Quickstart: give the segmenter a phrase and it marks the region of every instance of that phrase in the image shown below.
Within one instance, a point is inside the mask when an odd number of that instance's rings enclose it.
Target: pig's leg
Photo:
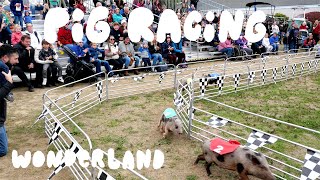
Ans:
[[[210,163],[206,162],[205,165],[206,171],[208,176],[212,175],[211,174],[210,168],[212,164],[212,162]]]
[[[237,171],[239,174],[240,180],[249,180],[248,175],[247,177],[247,172],[244,168],[243,164],[239,163],[237,165]]]
[[[165,139],[168,134],[168,127],[166,125],[164,128],[163,139],[164,137]]]
[[[194,163],[195,164],[199,164],[197,163],[201,160],[205,160],[204,154],[200,154],[202,155],[199,155]]]
[[[159,128],[164,117],[163,114],[159,121],[158,126]]]

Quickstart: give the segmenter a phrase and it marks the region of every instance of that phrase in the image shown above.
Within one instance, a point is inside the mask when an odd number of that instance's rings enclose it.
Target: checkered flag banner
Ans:
[[[206,78],[201,78],[199,79],[199,83],[201,95],[202,96],[206,95],[205,94],[205,90],[208,84],[208,79]]]
[[[72,109],[79,98],[82,92],[82,90],[78,91],[75,93],[75,94],[72,104]]]
[[[275,83],[277,78],[277,73],[278,69],[276,67],[272,69],[273,75],[272,73],[272,78]]]
[[[295,64],[293,64],[291,68],[292,68],[292,75],[294,76],[296,72],[297,65]]]
[[[217,83],[219,91],[219,95],[221,93],[223,85],[224,85],[224,76],[219,76],[217,79]]]
[[[159,76],[159,84],[161,84],[165,77],[165,74],[162,72]]]
[[[253,83],[255,75],[255,73],[256,72],[253,71],[249,72],[248,78],[250,83]]]
[[[253,131],[249,136],[248,141],[247,139],[247,144],[245,145],[253,150],[255,150],[260,147],[264,146],[266,144],[272,144],[276,142],[277,140],[278,139],[267,134],[253,130]]]
[[[234,80],[234,85],[236,91],[238,87],[239,87],[240,79],[240,74],[234,74],[233,76]]]
[[[178,107],[178,108],[183,105],[183,99],[179,91],[178,90],[175,94],[174,92],[174,105]]]
[[[59,135],[60,135],[61,131],[63,131],[61,127],[56,123],[55,122],[53,132],[50,139],[48,144],[50,145],[51,143],[57,139],[58,139]]]
[[[103,85],[102,81],[101,81],[97,83],[96,86],[98,92],[98,96],[100,103],[102,100],[103,86]]]
[[[215,128],[218,128],[224,126],[228,123],[228,121],[222,118],[214,116],[212,116],[206,124]]]
[[[302,74],[305,66],[304,63],[301,63],[301,74]]]
[[[315,69],[317,69],[319,61],[319,59],[317,59],[314,61]]]
[[[100,169],[98,174],[97,177],[98,180],[115,180],[113,177],[106,172],[104,170]]]
[[[265,70],[264,68],[261,72],[261,76],[263,83],[264,85],[265,83],[267,72],[266,68]]]
[[[320,178],[320,153],[312,151],[313,150],[307,150],[307,154],[305,156],[304,165],[302,169],[302,173],[300,179],[301,180],[314,180],[318,178]]]
[[[282,66],[282,71],[281,76],[284,77],[286,75],[287,69],[288,68],[286,64],[285,66]]]
[[[52,174],[48,177],[48,180],[50,179],[57,174],[66,166],[65,162],[63,162],[56,168],[55,169]],[[72,142],[69,149],[70,150],[75,153],[76,157],[80,149]]]
[[[47,115],[49,110],[45,107],[47,106],[43,106],[43,110],[39,116],[38,117],[33,125],[36,124],[36,123]]]
[[[312,61],[309,61],[308,64],[309,72],[311,70],[312,66]]]
[[[195,109],[192,109],[192,111],[191,118],[194,119],[194,117]],[[190,109],[189,106],[187,111],[188,113],[188,118],[190,114]]]

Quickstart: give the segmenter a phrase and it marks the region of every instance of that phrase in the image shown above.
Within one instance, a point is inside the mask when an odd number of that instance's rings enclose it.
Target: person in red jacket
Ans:
[[[315,39],[316,43],[318,42],[320,37],[319,38],[320,32],[320,22],[319,24],[316,20],[315,25],[315,27],[313,29],[313,38]]]
[[[73,44],[72,33],[70,28],[69,27],[70,23],[68,24],[67,24],[63,27],[59,28],[58,35],[57,33],[58,39],[59,44],[58,42],[58,44],[66,45],[69,44]]]
[[[305,40],[303,46],[303,48],[309,48],[307,49],[314,47],[316,45],[316,41],[313,39],[313,35],[310,33],[308,38],[306,39]]]
[[[81,10],[85,13],[86,13],[86,8],[83,4],[83,0],[77,0],[75,5],[74,8],[79,8]]]

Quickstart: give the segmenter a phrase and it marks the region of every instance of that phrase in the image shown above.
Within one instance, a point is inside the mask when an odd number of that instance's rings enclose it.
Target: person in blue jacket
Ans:
[[[109,77],[112,77],[113,75],[112,70],[108,62],[104,60],[100,60],[98,57],[100,53],[103,54],[104,54],[104,50],[98,48],[96,43],[91,43],[91,47],[89,49],[90,62],[94,64],[96,67],[96,73],[100,73],[101,71],[101,65],[105,66],[104,67],[108,74],[109,72]],[[103,74],[100,75],[103,76]]]
[[[279,38],[276,32],[275,33],[274,31],[273,36],[271,36],[269,40],[270,44],[273,48],[272,52],[277,52],[279,48]]]
[[[14,16],[14,23],[16,24],[20,24],[21,27],[23,27],[23,13],[24,9],[23,0],[11,0],[10,3],[10,9]]]
[[[174,50],[178,59],[177,64],[184,63],[186,62],[186,56],[182,48],[183,48],[182,45],[183,40],[181,39],[179,43],[174,43]]]
[[[152,55],[150,53],[148,45],[148,42],[145,41],[141,44],[143,45],[139,48],[139,52],[141,52],[141,55],[140,55],[145,67],[147,66],[151,66],[151,60],[149,59],[152,59]]]
[[[168,33],[166,36],[166,41],[161,44],[162,54],[163,58],[167,59],[170,65],[171,64],[177,65],[177,58],[175,50],[174,52],[175,47],[174,43],[171,39],[171,37]]]

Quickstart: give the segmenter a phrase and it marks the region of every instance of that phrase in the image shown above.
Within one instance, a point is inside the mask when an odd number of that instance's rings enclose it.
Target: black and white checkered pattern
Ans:
[[[317,69],[318,68],[319,60],[320,59],[316,59],[314,62],[315,69]]]
[[[220,117],[212,116],[206,124],[215,128],[218,128],[224,126],[228,123],[228,121]]]
[[[304,165],[302,169],[302,173],[300,179],[301,180],[314,180],[318,178],[320,178],[320,154],[319,152],[315,152],[311,150],[307,150],[307,152],[305,156]]]
[[[309,61],[308,64],[309,72],[312,68],[312,61]]]
[[[139,76],[137,77],[133,77],[133,80],[136,81],[142,81],[144,78],[144,76]]]
[[[59,135],[60,135],[61,131],[63,131],[61,127],[56,123],[55,122],[53,132],[51,136],[48,144],[50,145],[51,143],[57,139],[58,139]]]
[[[98,92],[98,96],[100,103],[102,100],[103,88],[103,84],[101,80],[100,82],[97,83],[96,86]]]
[[[261,76],[263,84],[265,84],[266,77],[267,73],[267,70],[266,69],[262,69],[261,74]]]
[[[219,93],[221,93],[223,85],[224,85],[224,76],[220,76],[218,77],[217,78],[217,83],[219,91]]]
[[[165,77],[165,74],[162,72],[159,76],[159,84],[161,84]]]
[[[208,84],[208,79],[206,78],[200,78],[199,80],[199,84],[201,96],[204,96],[205,94],[205,90]]]
[[[281,76],[284,77],[287,73],[288,66],[286,65],[284,66],[282,66]]]
[[[234,84],[235,90],[236,91],[239,86],[240,82],[240,76],[242,75],[238,74],[234,74],[233,76],[234,80]]]
[[[255,72],[253,71],[251,71],[248,76],[249,82],[252,83],[254,82]]]
[[[272,78],[275,83],[277,79],[278,67],[277,69],[276,67],[272,69],[273,75],[272,73]]]
[[[183,99],[179,91],[178,90],[175,94],[174,92],[174,105],[178,108],[182,106],[183,104]]]
[[[301,73],[302,75],[305,67],[305,64],[303,63],[301,63]]]
[[[249,136],[248,141],[247,139],[247,144],[245,145],[253,150],[255,150],[260,147],[264,146],[266,144],[272,144],[276,142],[277,140],[278,139],[274,137],[267,134],[253,130],[253,131]]]
[[[98,180],[115,180],[113,177],[106,172],[104,170],[100,169],[98,174],[97,177]]]
[[[34,124],[35,124],[40,120],[46,116],[49,112],[48,113],[49,110],[44,106],[43,105],[43,110],[36,120]]]
[[[76,92],[72,103],[72,107],[74,107],[75,104],[79,98],[82,92],[82,90]]]
[[[296,72],[297,65],[295,64],[294,64],[291,66],[292,70],[292,75],[294,76]]]
[[[48,179],[50,179],[55,175],[59,173],[66,165],[65,162],[63,162],[56,168],[55,169],[51,175],[50,175]],[[70,150],[75,153],[76,157],[80,149],[76,146],[76,144],[72,142],[69,149]]]

